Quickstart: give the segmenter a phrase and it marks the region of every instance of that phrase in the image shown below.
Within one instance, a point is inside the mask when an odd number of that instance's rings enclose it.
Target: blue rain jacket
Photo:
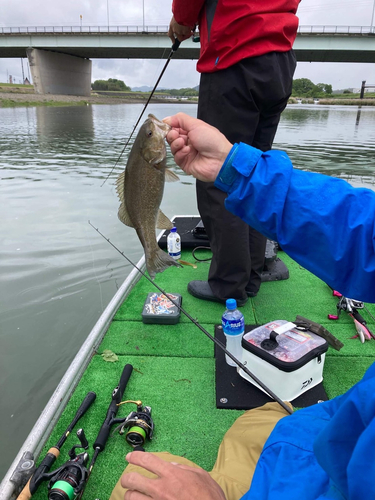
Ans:
[[[278,422],[266,443],[257,464],[249,492],[243,496],[242,500],[371,500],[375,498],[375,362],[367,371],[363,379],[345,394],[329,401],[300,410],[290,416],[285,417]]]
[[[233,146],[215,182],[216,187],[228,193],[225,204],[227,209],[241,218],[268,238],[279,242],[283,250],[305,268],[317,276],[333,288],[347,297],[367,302],[375,303],[375,255],[374,242],[375,194],[372,190],[363,188],[354,188],[346,181],[320,174],[294,169],[289,158],[285,152],[273,150],[264,153],[250,146],[241,143]]]

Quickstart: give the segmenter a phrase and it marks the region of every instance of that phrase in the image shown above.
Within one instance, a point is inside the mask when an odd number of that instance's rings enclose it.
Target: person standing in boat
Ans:
[[[239,417],[225,435],[213,470],[209,473],[185,458],[163,453],[131,452],[126,458],[130,464],[113,490],[110,500],[290,500],[371,500],[375,498],[375,462],[373,458],[375,439],[375,365],[373,362],[361,381],[341,396],[297,411],[290,415],[277,403],[268,403],[260,408],[249,410]],[[232,144],[215,128],[180,112],[164,120],[174,128],[166,135],[177,165],[203,182],[212,182],[227,195],[226,207],[265,234],[281,242],[283,250],[344,295],[375,304],[375,191],[363,188],[354,188],[346,181],[321,174],[294,169],[286,153],[279,151],[264,152],[245,144]]]
[[[297,8],[300,0],[230,0],[173,0],[172,10],[173,14],[168,33],[173,42],[177,37],[182,42],[191,36],[195,25],[199,25],[201,49],[196,69],[201,73],[199,91],[198,118],[218,128],[230,142],[245,142],[263,151],[271,149],[281,114],[291,94],[296,61],[292,48],[298,28]],[[256,296],[260,287],[266,247],[266,238],[239,218],[226,210],[224,204],[225,194],[212,183],[204,183],[197,179],[196,185],[198,208],[209,239],[211,249],[213,254],[207,281],[193,281],[188,284],[189,293],[201,299],[225,303],[226,298],[235,298],[240,306],[245,304],[249,296]]]

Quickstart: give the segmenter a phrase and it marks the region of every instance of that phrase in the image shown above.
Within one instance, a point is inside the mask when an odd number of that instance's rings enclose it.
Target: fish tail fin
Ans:
[[[156,273],[162,272],[170,266],[183,267],[179,262],[175,260],[166,253],[162,249],[158,248],[151,256],[146,253],[146,266],[151,279],[155,278]]]

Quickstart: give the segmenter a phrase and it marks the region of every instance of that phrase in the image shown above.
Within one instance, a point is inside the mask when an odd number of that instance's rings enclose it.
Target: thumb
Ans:
[[[188,115],[180,112],[175,115],[167,117],[162,120],[163,122],[168,124],[173,128],[178,128],[182,129],[188,133],[192,130],[199,124],[200,120],[199,120]]]

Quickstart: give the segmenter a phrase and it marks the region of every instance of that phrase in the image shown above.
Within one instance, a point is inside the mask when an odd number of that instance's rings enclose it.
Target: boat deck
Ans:
[[[79,441],[74,432],[82,426],[90,444],[90,460],[93,452],[92,446],[107,412],[113,389],[117,384],[125,364],[130,363],[135,367],[122,399],[142,400],[143,404],[151,406],[155,427],[154,439],[145,446],[147,451],[165,451],[184,456],[208,470],[213,467],[220,442],[225,432],[242,411],[217,409],[215,405],[215,373],[214,344],[193,324],[183,314],[177,325],[143,324],[141,316],[143,305],[148,293],[156,290],[143,276],[118,311],[106,335],[84,374],[45,447],[42,456],[56,443],[70,422],[87,392],[96,391],[97,399],[69,437],[54,468],[68,460],[68,450]],[[279,256],[289,268],[289,280],[264,283],[257,297],[249,300],[242,309],[246,324],[261,324],[277,319],[293,320],[300,315],[322,324],[345,344],[339,352],[329,347],[324,368],[324,386],[329,398],[342,394],[360,379],[375,359],[375,340],[363,344],[357,339],[349,339],[356,332],[352,320],[345,312],[341,314],[339,321],[328,321],[327,315],[336,313],[337,298],[332,296],[330,288],[280,251]],[[168,292],[182,294],[182,306],[213,335],[214,325],[220,323],[224,305],[197,300],[187,293],[187,282],[196,279],[206,280],[210,262],[197,262],[197,270],[187,265],[182,269],[171,268],[156,277],[157,284]],[[83,498],[107,500],[114,486],[126,465],[125,456],[131,449],[123,437],[117,434],[109,438],[105,450],[99,454]],[[101,355],[106,348],[117,354],[118,362],[106,362]],[[125,405],[119,408],[117,417],[125,416],[135,409],[135,405]],[[34,497],[37,500],[46,498],[47,483],[43,483]],[[182,259],[194,262],[190,249],[182,252]],[[374,322],[365,310],[362,314],[375,331]],[[367,305],[369,311],[375,316],[375,305]]]

